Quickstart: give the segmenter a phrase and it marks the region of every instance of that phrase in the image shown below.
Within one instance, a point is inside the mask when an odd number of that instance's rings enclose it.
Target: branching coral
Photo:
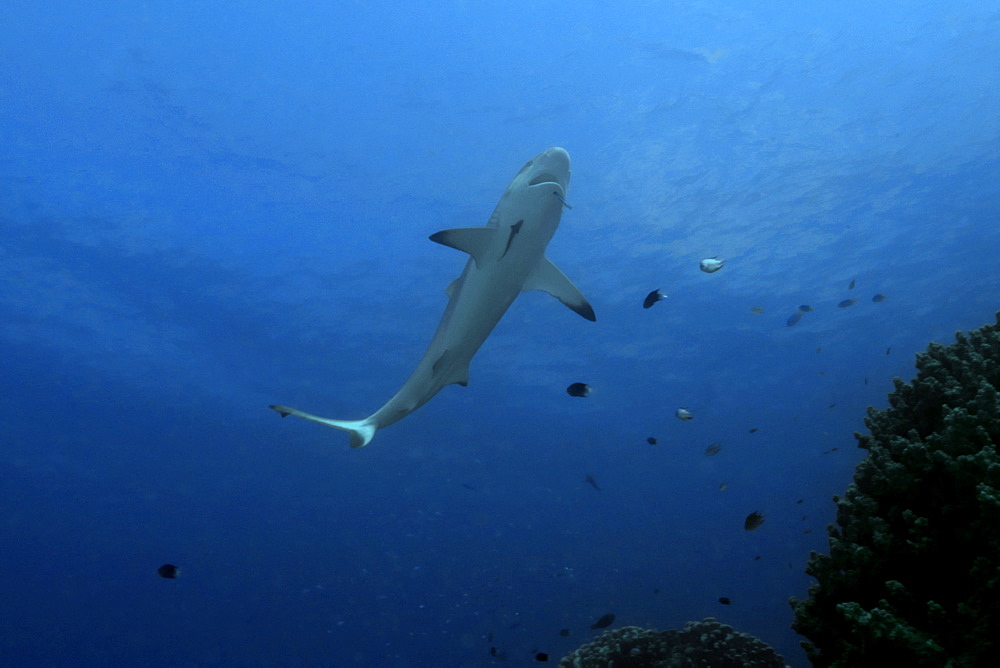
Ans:
[[[843,498],[838,500],[837,524],[829,526],[829,555],[813,553],[806,572],[817,579],[805,601],[791,600],[795,613],[794,629],[811,641],[802,645],[816,666],[904,665],[955,666],[995,665],[1000,625],[1000,380],[1000,312],[996,322],[964,335],[958,332],[954,345],[931,344],[917,359],[918,374],[909,385],[896,378],[886,411],[869,408],[866,423],[871,435],[855,434],[861,448],[868,450]]]
[[[585,644],[561,660],[560,666],[564,668],[650,667],[665,668],[743,668],[748,667],[781,668],[785,666],[784,660],[770,646],[751,635],[738,632],[730,626],[723,624],[711,617],[699,622],[688,622],[682,630],[654,631],[632,626],[607,631],[590,643]]]

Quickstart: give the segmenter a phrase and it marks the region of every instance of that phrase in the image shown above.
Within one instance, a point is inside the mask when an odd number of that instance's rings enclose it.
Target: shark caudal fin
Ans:
[[[355,448],[363,447],[371,441],[377,429],[377,425],[369,419],[361,420],[338,420],[321,417],[291,408],[278,405],[270,405],[269,408],[276,411],[283,417],[290,415],[328,426],[337,429],[349,432],[350,436],[350,447]]]

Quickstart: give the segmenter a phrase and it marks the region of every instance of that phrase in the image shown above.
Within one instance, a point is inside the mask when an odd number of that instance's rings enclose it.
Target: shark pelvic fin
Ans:
[[[368,419],[362,420],[339,420],[324,418],[295,409],[279,405],[270,405],[269,407],[277,412],[283,417],[290,415],[328,426],[337,429],[349,432],[350,436],[350,447],[355,448],[363,447],[371,441],[378,427],[375,423]]]
[[[497,233],[497,229],[488,227],[473,227],[471,228],[457,228],[440,231],[430,236],[429,239],[435,242],[470,254],[475,259],[477,268],[490,248]]]
[[[536,267],[525,282],[523,291],[534,290],[541,290],[549,293],[571,309],[590,321],[596,321],[596,316],[591,306],[578,288],[547,258],[543,256]]]

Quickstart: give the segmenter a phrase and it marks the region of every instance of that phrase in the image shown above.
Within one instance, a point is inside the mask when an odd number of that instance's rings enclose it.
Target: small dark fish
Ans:
[[[660,589],[659,588],[655,588],[653,591],[653,594],[658,594],[660,593]]]
[[[570,396],[577,397],[586,397],[590,394],[591,390],[590,386],[584,383],[578,382],[570,384],[566,389],[566,391]]]
[[[891,354],[891,346],[886,348],[886,353],[884,354],[889,355]]]
[[[847,299],[838,303],[838,308],[846,308],[856,303],[858,301],[855,299]]]
[[[601,488],[597,484],[595,479],[591,474],[586,474],[585,481],[593,486],[597,491],[601,491]]]
[[[706,456],[713,456],[717,454],[721,451],[722,447],[720,443],[716,442],[711,444],[706,448],[705,453]]]
[[[489,653],[490,652],[491,657],[498,657],[498,651],[496,647],[490,647]]]
[[[856,279],[852,278],[852,279],[849,284],[848,289],[849,290],[855,289],[854,288],[856,283]]]
[[[822,347],[818,347],[816,350],[817,355],[818,354],[822,352]]]
[[[462,487],[469,490],[475,490],[476,488],[472,485],[466,483],[462,483]]]
[[[803,313],[802,311],[797,311],[790,316],[786,321],[786,326],[790,327],[795,325],[801,320]]]
[[[836,403],[832,403],[828,405],[828,408],[831,408],[836,407],[837,404]]]
[[[795,502],[798,504],[799,504],[803,503],[804,499],[800,499]]]
[[[866,376],[864,379],[864,384],[867,386],[869,384],[868,379]]]
[[[799,305],[798,310],[804,313],[807,312],[811,312],[814,310],[812,306],[808,305]]]
[[[590,629],[598,629],[605,628],[613,624],[616,617],[614,614],[606,614],[601,617],[593,624],[591,625]]]
[[[759,430],[756,428],[751,428],[749,431],[749,433],[754,433]]]
[[[761,557],[762,556],[758,555],[753,559],[756,561],[761,559]]]
[[[719,603],[725,605],[729,605],[731,604],[731,600],[727,597],[720,597],[718,600]]]
[[[643,302],[643,308],[647,309],[649,308],[659,301],[667,298],[667,295],[662,292],[658,289],[656,289],[649,293],[645,298]]]
[[[764,522],[766,516],[756,511],[746,517],[744,525],[745,530],[752,531],[760,527]]]
[[[564,628],[559,631],[559,635],[563,637],[565,637],[569,636],[571,632],[569,628]]]
[[[812,532],[812,530],[811,529],[807,529],[802,532],[805,534],[811,534]]]
[[[838,449],[838,447],[835,447],[831,448],[831,451],[837,451]]]
[[[764,307],[760,306],[755,306],[750,309],[750,313],[756,314],[760,314],[764,312]]]
[[[649,437],[646,439],[648,444],[653,445],[657,444],[657,439],[653,437]]]
[[[548,654],[543,652],[539,652],[534,655],[537,662],[548,662],[549,658]]]
[[[831,451],[829,450],[825,450],[827,451],[823,451],[822,455],[823,454],[825,455],[830,454]]]
[[[160,577],[168,579],[176,579],[180,573],[180,568],[171,564],[164,564],[156,570]]]
[[[888,296],[882,293],[877,293],[872,297],[872,301],[875,302],[881,302],[886,300]]]

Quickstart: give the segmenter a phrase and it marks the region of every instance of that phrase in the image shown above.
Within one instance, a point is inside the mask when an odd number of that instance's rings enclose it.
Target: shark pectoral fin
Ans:
[[[349,432],[350,436],[350,447],[359,448],[368,444],[372,439],[378,427],[375,423],[369,420],[337,420],[321,417],[291,408],[279,405],[270,405],[269,408],[276,411],[283,417],[290,415],[338,429]]]
[[[534,290],[541,290],[549,293],[571,309],[590,321],[596,321],[596,316],[592,308],[578,288],[547,258],[543,256],[534,270],[529,276],[523,287],[523,291]]]
[[[428,238],[435,242],[470,254],[475,260],[478,267],[488,251],[497,233],[497,229],[488,227],[474,227],[472,228],[457,228],[441,231],[432,235]]]

